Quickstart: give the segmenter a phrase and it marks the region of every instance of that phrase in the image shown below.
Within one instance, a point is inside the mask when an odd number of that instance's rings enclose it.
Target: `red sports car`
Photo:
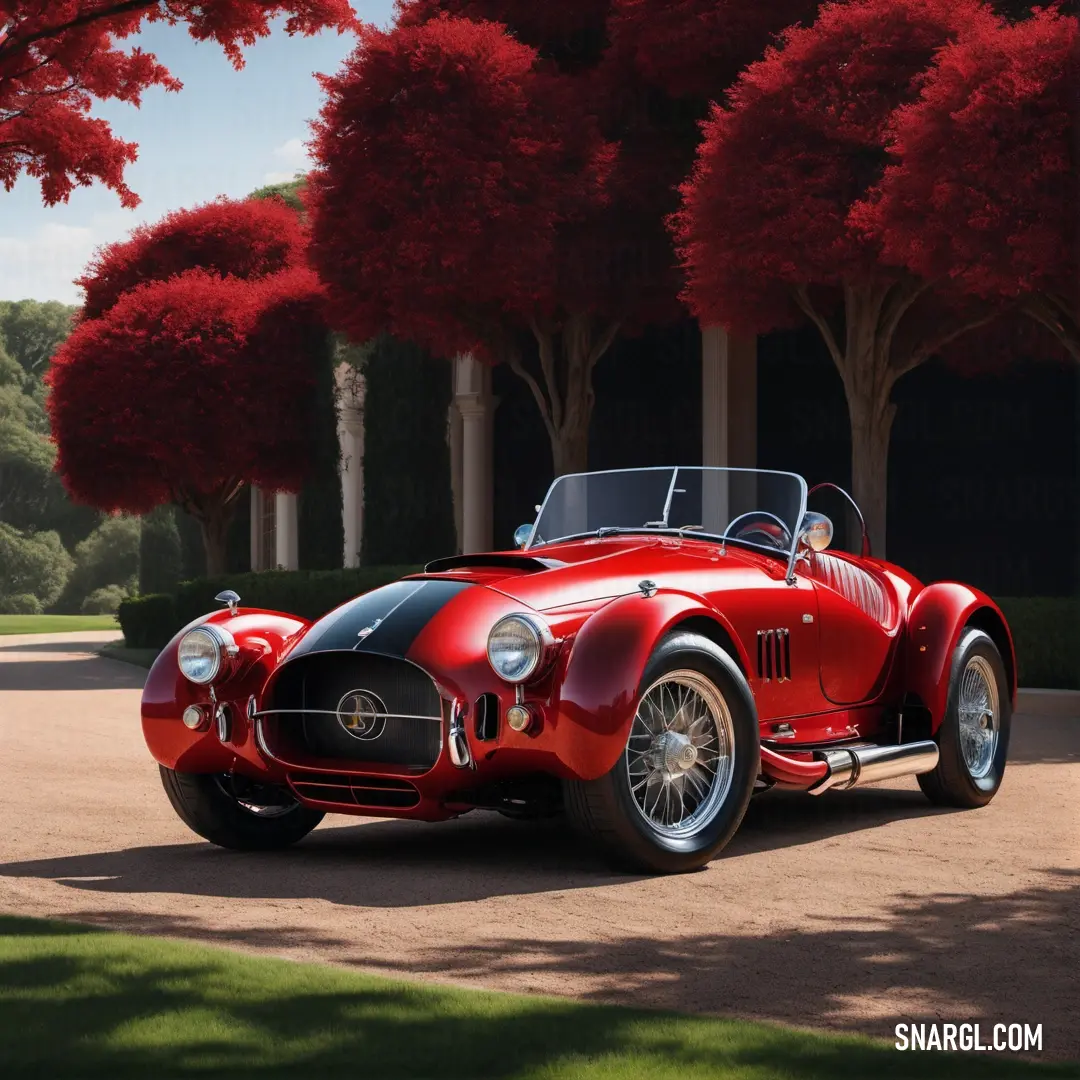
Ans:
[[[950,582],[924,586],[903,569],[872,557],[864,530],[855,555],[831,550],[833,524],[807,506],[824,495],[795,474],[757,470],[671,467],[569,475],[552,484],[534,523],[517,531],[515,551],[441,558],[418,574],[359,596],[316,621],[241,607],[234,592],[217,597],[226,606],[180,632],[153,664],[142,698],[143,731],[176,812],[197,833],[221,847],[275,849],[302,839],[327,812],[443,821],[480,807],[518,817],[564,813],[626,866],[657,872],[687,871],[711,860],[733,836],[755,791],[777,786],[819,794],[911,774],[935,804],[978,808],[994,797],[1005,767],[1017,672],[1010,633],[999,607],[978,589]],[[850,500],[849,516],[859,533],[862,517]]]

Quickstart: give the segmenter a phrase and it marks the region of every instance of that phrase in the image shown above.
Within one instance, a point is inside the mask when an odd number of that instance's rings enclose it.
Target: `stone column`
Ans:
[[[489,368],[468,354],[455,358],[455,404],[461,417],[461,532],[459,540],[464,554],[490,550],[492,545],[491,526],[492,507],[490,418],[492,410]]]
[[[250,491],[250,568],[253,572],[265,569],[262,565],[263,515],[263,509],[265,494],[257,487],[253,485]]]
[[[463,419],[455,401],[451,401],[448,411],[447,439],[449,451],[451,488],[457,552],[462,552],[463,530],[463,494],[462,490],[463,456]]]
[[[364,384],[362,375],[350,365],[342,364],[337,371],[339,425],[338,431],[341,454],[342,509],[344,542],[343,549],[343,566],[350,568],[360,566],[363,536],[364,461]]]
[[[702,464],[709,467],[754,468],[757,462],[757,339],[732,336],[720,326],[702,327],[702,429],[703,435]],[[738,506],[731,506],[727,477],[706,475],[703,488],[703,526],[710,532],[722,531],[735,512],[745,509],[741,504],[753,499],[749,488],[742,484],[738,490]]]
[[[275,497],[276,539],[276,565],[286,570],[298,570],[298,496],[292,493],[278,492]]]

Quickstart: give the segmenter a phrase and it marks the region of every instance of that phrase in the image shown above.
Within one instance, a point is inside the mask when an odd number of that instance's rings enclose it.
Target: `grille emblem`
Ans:
[[[366,690],[354,690],[346,694],[339,703],[336,710],[337,719],[342,728],[351,736],[362,741],[371,741],[379,738],[385,730],[387,709],[385,705],[376,695]]]

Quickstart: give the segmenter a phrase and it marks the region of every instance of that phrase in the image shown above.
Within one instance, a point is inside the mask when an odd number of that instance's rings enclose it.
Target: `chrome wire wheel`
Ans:
[[[734,772],[734,727],[731,714],[722,694],[710,680],[694,670],[677,670],[664,675],[646,690],[634,718],[624,757],[632,799],[639,813],[653,829],[672,840],[691,836],[711,822],[729,794]]]
[[[986,777],[992,770],[998,746],[1001,714],[996,676],[990,662],[983,656],[976,654],[969,658],[961,677],[958,704],[959,737],[961,753],[969,775],[976,780]]]

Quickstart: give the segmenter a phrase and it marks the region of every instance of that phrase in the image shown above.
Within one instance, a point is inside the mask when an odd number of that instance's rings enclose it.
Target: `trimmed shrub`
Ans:
[[[271,571],[201,579],[183,583],[174,595],[153,595],[124,600],[120,605],[118,615],[127,646],[134,648],[162,648],[184,626],[220,606],[214,600],[215,594],[231,588],[241,596],[243,606],[279,611],[313,620],[356,596],[420,570],[415,565],[326,571]]]
[[[1080,600],[1073,598],[1002,598],[997,601],[1010,625],[1017,655],[1019,684],[1024,687],[1060,689],[1080,689]]]
[[[80,608],[81,614],[116,614],[120,604],[128,595],[127,591],[120,585],[109,585],[95,590],[85,598]]]
[[[4,597],[0,597],[0,614],[7,615],[38,615],[42,613],[43,609],[39,600],[32,594],[23,593]]]
[[[169,592],[176,588],[182,578],[182,556],[180,535],[176,520],[176,509],[171,505],[163,505],[142,517],[139,550],[139,594],[146,595]]]
[[[117,613],[126,644],[129,648],[162,648],[183,624],[177,622],[174,597],[170,594],[157,594],[125,599],[120,603]]]
[[[219,606],[214,600],[215,595],[225,589],[232,589],[241,595],[243,607],[255,607],[297,615],[309,619],[314,619],[360,594],[418,571],[418,566],[384,566],[324,571],[270,571],[201,579],[183,583],[176,592],[177,628]]]
[[[10,526],[0,523],[0,598],[33,595],[44,609],[55,602],[62,592],[72,570],[73,560],[64,548],[58,534],[52,531],[23,534]]]

